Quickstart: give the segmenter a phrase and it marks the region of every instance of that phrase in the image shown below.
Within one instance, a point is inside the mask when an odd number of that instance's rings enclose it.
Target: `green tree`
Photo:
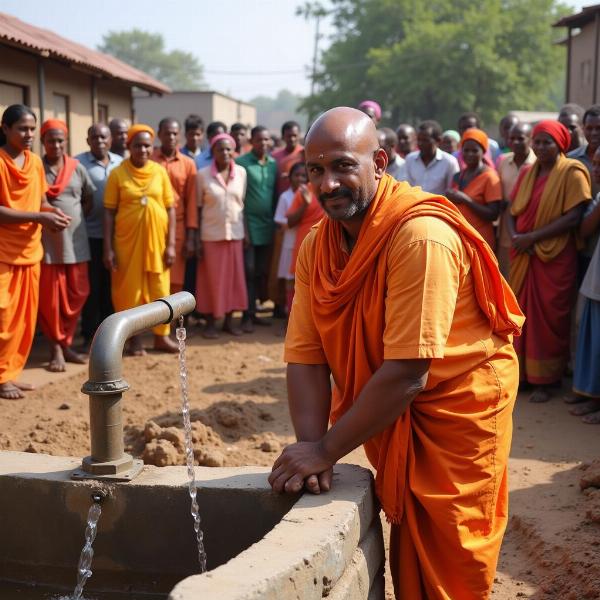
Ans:
[[[176,91],[189,91],[202,89],[205,87],[203,79],[203,67],[193,54],[178,50],[166,51],[164,39],[161,34],[147,32],[137,29],[133,29],[129,31],[109,32],[103,36],[103,41],[98,49],[103,52],[112,55],[126,63],[148,74]]]
[[[477,111],[486,122],[496,122],[508,110],[551,110],[556,108],[556,85],[565,69],[565,50],[554,43],[559,34],[551,26],[567,9],[555,0],[483,0],[479,3],[465,0],[331,0],[335,32],[331,46],[323,53],[315,81],[318,91],[304,100],[302,108],[311,114],[339,104],[355,106],[364,98],[374,98],[382,104],[391,124],[434,117],[445,126],[455,126],[458,115],[465,111]]]

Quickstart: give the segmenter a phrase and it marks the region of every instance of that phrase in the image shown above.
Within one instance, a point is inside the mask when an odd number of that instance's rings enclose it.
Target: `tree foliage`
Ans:
[[[103,52],[112,55],[126,63],[148,74],[176,91],[189,91],[202,89],[204,86],[202,65],[193,54],[178,50],[166,51],[163,36],[159,33],[150,33],[135,28],[129,31],[109,32],[103,36],[103,41],[98,49]]]
[[[434,117],[446,126],[455,126],[457,116],[464,111],[476,111],[488,122],[496,122],[507,110],[552,110],[556,108],[556,82],[561,80],[566,60],[564,48],[554,43],[561,33],[550,26],[569,10],[555,0],[428,0],[330,0],[335,31],[331,46],[323,53],[316,79],[317,92],[304,100],[303,107],[310,115],[335,105],[356,106],[362,99],[371,98],[380,102],[392,124]]]

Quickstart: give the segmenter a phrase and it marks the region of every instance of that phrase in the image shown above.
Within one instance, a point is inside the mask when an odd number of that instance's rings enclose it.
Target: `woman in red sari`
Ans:
[[[529,401],[542,402],[549,400],[551,388],[560,384],[569,356],[571,312],[576,298],[576,228],[580,222],[585,203],[591,199],[591,186],[589,174],[583,163],[564,157],[570,143],[570,134],[564,126],[556,121],[547,120],[539,123],[533,130],[533,147],[537,160],[529,169],[522,169],[512,194],[512,202],[508,226],[512,241],[510,273],[510,283],[527,318],[521,337],[515,339],[515,348],[519,357],[521,381],[535,386]]]

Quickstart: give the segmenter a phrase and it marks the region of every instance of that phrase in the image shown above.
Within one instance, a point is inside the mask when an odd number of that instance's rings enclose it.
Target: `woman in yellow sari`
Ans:
[[[153,128],[138,123],[129,129],[127,144],[131,156],[111,172],[105,188],[104,203],[104,261],[106,268],[111,271],[112,295],[113,304],[116,311],[132,308],[168,295],[170,288],[170,276],[169,269],[175,259],[175,213],[173,193],[168,175],[164,167],[150,160],[154,136]],[[169,352],[177,352],[177,344],[169,338],[170,324],[154,327],[154,349]],[[140,336],[130,339],[128,352],[136,356],[145,355]]]

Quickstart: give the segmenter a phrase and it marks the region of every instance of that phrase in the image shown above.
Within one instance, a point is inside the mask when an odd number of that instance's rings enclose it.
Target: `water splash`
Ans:
[[[185,346],[186,333],[183,316],[179,317],[179,326],[176,330],[176,337],[179,343],[179,369],[181,389],[182,407],[182,412],[185,438],[186,460],[187,471],[189,479],[189,493],[191,500],[191,512],[194,522],[194,529],[196,536],[198,548],[198,554],[201,574],[206,571],[207,562],[206,553],[204,548],[203,535],[201,527],[201,522],[197,500],[197,489],[195,477],[192,432],[189,409],[188,385]]]
[[[81,553],[78,565],[78,571],[77,584],[73,594],[69,600],[81,600],[84,587],[87,581],[92,574],[91,565],[94,553],[92,546],[96,536],[97,530],[97,525],[102,512],[100,504],[103,498],[101,494],[92,494],[93,503],[88,511],[87,524],[85,534],[85,543]]]

